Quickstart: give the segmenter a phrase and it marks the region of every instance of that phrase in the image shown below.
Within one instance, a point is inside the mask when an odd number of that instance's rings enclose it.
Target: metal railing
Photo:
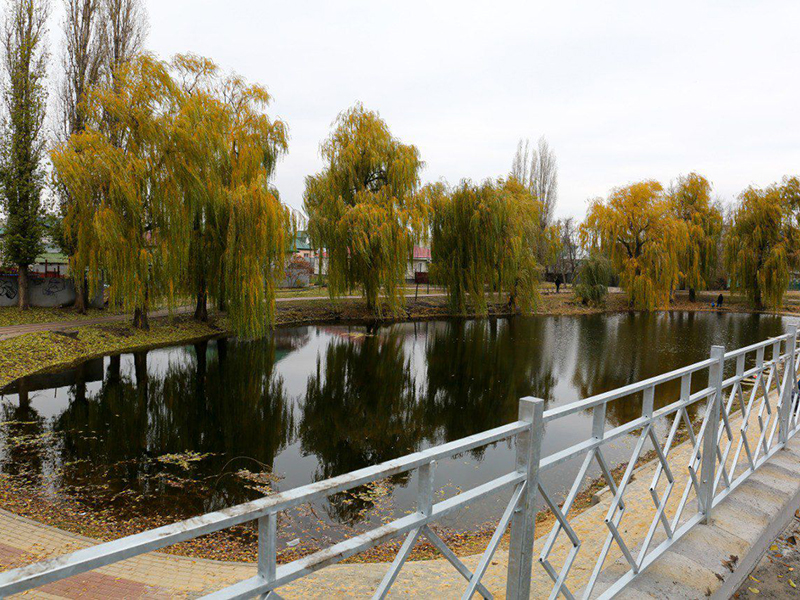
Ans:
[[[467,581],[462,598],[493,597],[481,582],[506,530],[510,529],[506,595],[510,598],[530,597],[537,501],[540,496],[556,519],[543,544],[537,561],[552,581],[549,597],[575,598],[567,580],[583,543],[570,522],[569,514],[594,462],[614,495],[603,523],[609,530],[580,597],[612,598],[694,526],[709,519],[713,509],[800,430],[800,404],[796,374],[800,365],[796,326],[786,334],[726,354],[723,347],[714,346],[708,360],[545,412],[542,399],[521,399],[517,422],[377,465],[273,495],[258,500],[9,571],[0,572],[0,598],[253,520],[258,524],[258,575],[212,594],[207,598],[279,598],[278,588],[392,539],[406,537],[373,597],[385,598],[419,538],[424,536]],[[277,565],[277,514],[374,481],[417,470],[418,478],[417,511],[288,564]],[[485,551],[471,572],[429,525],[472,502],[511,489],[511,498]],[[434,503],[434,470],[438,461],[505,440],[516,440],[516,463],[509,473],[444,500]],[[658,462],[649,488],[654,515],[644,539],[626,539],[621,523],[626,511],[625,493],[648,442]],[[545,457],[541,456],[543,434],[547,424],[580,412],[592,412],[592,437]],[[584,460],[563,502],[558,502],[541,481],[539,475],[582,456]],[[613,441],[636,434],[634,450],[619,481],[615,481],[603,452]],[[642,403],[641,417],[608,430],[606,415],[608,404],[619,400]],[[603,590],[594,590],[614,545],[631,568]],[[669,460],[682,426],[693,448],[687,464],[670,466]],[[656,410],[654,403],[657,389],[680,383],[678,399]],[[552,563],[552,552],[562,533],[568,538],[569,552],[558,570]],[[677,481],[675,468],[683,468],[688,474],[676,507],[666,510]],[[703,416],[699,423],[690,420],[689,409],[696,404]],[[664,540],[652,547],[659,529]],[[699,375],[702,389],[691,391]],[[665,435],[658,434],[659,425],[666,424]],[[725,379],[726,368],[734,373]]]

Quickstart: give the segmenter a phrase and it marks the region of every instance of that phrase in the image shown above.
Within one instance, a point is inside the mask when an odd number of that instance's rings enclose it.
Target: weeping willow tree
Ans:
[[[96,292],[103,271],[111,281],[110,300],[134,312],[134,326],[148,329],[148,311],[153,301],[174,290],[178,278],[166,268],[171,230],[160,225],[181,222],[182,203],[178,188],[165,167],[171,152],[172,111],[177,97],[177,89],[165,65],[149,56],[143,56],[120,67],[113,85],[107,83],[94,87],[87,96],[86,128],[55,149],[51,156],[58,178],[68,190],[72,199],[65,218],[65,230],[78,234],[70,267],[78,274],[88,269],[90,290]]]
[[[750,187],[741,194],[734,215],[734,219],[725,239],[725,261],[731,275],[731,284],[734,289],[745,292],[751,303],[758,309],[780,307],[789,283],[792,269],[798,267],[798,222],[790,216],[798,198],[796,180],[786,180],[783,185],[773,185],[765,189]]]
[[[711,203],[711,185],[707,179],[695,173],[690,174],[679,178],[668,194],[670,204],[674,215],[685,223],[687,236],[687,244],[680,262],[684,281],[689,290],[690,300],[694,302],[697,290],[706,290],[717,265],[717,249],[722,230],[723,221],[721,211]]]
[[[423,229],[425,214],[424,204],[417,193],[420,171],[423,165],[416,146],[403,144],[392,135],[387,125],[376,112],[366,110],[360,103],[338,115],[330,137],[322,143],[320,151],[327,165],[319,174],[307,177],[303,205],[308,216],[310,236],[315,247],[328,253],[329,294],[334,298],[359,287],[370,310],[380,310],[379,295],[383,293],[390,311],[397,311],[403,302],[403,282],[408,261],[412,255],[414,242]]]
[[[190,56],[178,57],[171,66],[144,55],[121,66],[109,84],[96,87],[88,94],[87,127],[54,150],[52,160],[57,176],[74,199],[66,216],[66,229],[75,235],[76,247],[71,266],[79,272],[88,269],[91,288],[96,289],[102,272],[110,281],[111,300],[134,312],[134,326],[147,328],[147,314],[153,300],[163,298],[173,307],[179,294],[197,294],[199,310],[205,311],[206,295],[225,299],[232,328],[239,334],[261,335],[274,323],[275,280],[283,266],[288,215],[268,183],[278,152],[286,149],[285,125],[271,122],[262,111],[269,99],[265,91],[236,77],[217,78],[217,68],[208,60]]]
[[[686,246],[686,226],[681,220],[675,217],[659,183],[654,181],[643,181],[613,190],[607,201],[595,200],[590,206],[587,217],[581,228],[581,235],[585,245],[610,257],[615,270],[619,273],[622,286],[626,291],[630,304],[637,309],[648,310],[668,306],[672,293],[680,281],[680,261]]]
[[[175,170],[188,212],[185,231],[178,230],[188,241],[185,255],[173,254],[174,270],[185,273],[184,291],[196,298],[195,319],[208,320],[208,298],[227,310],[232,328],[243,335],[262,335],[274,321],[275,283],[282,273],[290,216],[270,182],[279,159],[288,149],[287,127],[283,121],[270,119],[265,111],[272,100],[264,87],[249,84],[239,76],[223,74],[211,60],[191,55],[180,55],[172,62],[181,91],[175,126],[176,145],[181,149]]]
[[[467,313],[467,297],[480,315],[488,312],[486,297],[487,291],[496,291],[498,295],[506,294],[509,308],[530,311],[537,303],[540,267],[536,257],[543,235],[540,223],[541,204],[515,179],[495,182],[487,181],[478,185],[465,181],[449,192],[443,185],[426,186],[425,193],[430,203],[431,241],[432,258],[431,275],[436,282],[447,288],[451,309],[458,314]]]

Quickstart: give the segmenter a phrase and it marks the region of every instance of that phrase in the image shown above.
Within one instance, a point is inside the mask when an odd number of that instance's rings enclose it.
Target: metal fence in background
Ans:
[[[556,518],[536,561],[551,579],[550,597],[574,598],[579,592],[568,587],[568,579],[583,542],[571,524],[570,513],[592,465],[596,463],[613,496],[604,523],[608,533],[580,596],[611,598],[693,527],[709,519],[712,509],[785,444],[800,428],[796,374],[800,363],[796,326],[789,333],[726,354],[723,347],[714,346],[707,360],[627,386],[544,412],[544,401],[531,398],[521,400],[516,422],[378,465],[294,489],[234,507],[78,551],[57,558],[0,573],[0,598],[250,521],[258,521],[258,575],[207,596],[213,598],[279,597],[279,587],[397,537],[406,537],[373,597],[385,598],[419,538],[425,536],[466,580],[462,598],[493,597],[481,582],[506,530],[511,528],[506,593],[509,598],[530,597],[537,501],[540,496]],[[277,514],[374,481],[417,470],[419,487],[416,512],[290,563],[277,565]],[[511,490],[511,498],[475,570],[469,570],[430,526],[445,516],[477,500]],[[442,501],[434,502],[434,470],[438,461],[505,440],[516,440],[516,461],[507,474]],[[649,490],[653,504],[653,519],[643,539],[627,539],[620,524],[626,512],[625,495],[637,463],[647,449],[655,452],[657,465]],[[591,412],[593,427],[589,438],[545,457],[540,454],[546,424],[579,412]],[[584,460],[562,504],[540,481],[539,475],[572,459]],[[616,483],[603,452],[609,443],[631,435],[637,436],[633,451],[620,480]],[[640,402],[641,417],[609,429],[606,416],[609,402]],[[627,562],[630,569],[601,590],[596,584],[614,546]],[[689,464],[670,464],[670,457],[681,431],[693,446]],[[663,386],[675,387],[681,386],[677,399],[656,410],[655,393]],[[553,563],[553,550],[561,535],[567,537],[570,550],[558,569]],[[688,472],[683,489],[677,488],[676,468]],[[672,495],[681,492],[673,514],[668,516],[667,505]],[[693,423],[688,412],[695,404],[703,419]]]

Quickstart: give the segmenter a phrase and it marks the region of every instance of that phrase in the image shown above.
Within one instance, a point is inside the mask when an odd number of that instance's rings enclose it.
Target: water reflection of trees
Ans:
[[[450,441],[517,420],[519,398],[533,396],[549,400],[556,382],[549,340],[552,333],[547,320],[538,318],[524,319],[511,319],[480,321],[452,321],[436,325],[429,330],[426,352],[427,364],[427,387],[424,401],[419,406],[420,420],[425,422],[429,431],[437,431],[441,440]]]
[[[402,336],[395,328],[379,335],[363,337],[355,340],[333,340],[317,360],[316,372],[309,377],[298,433],[304,453],[314,454],[318,461],[315,479],[323,479],[375,464],[407,454],[418,448],[424,425],[415,414],[416,394],[410,360],[405,355]],[[329,508],[338,519],[351,523],[360,520],[361,513],[372,505],[372,500],[365,495],[358,494],[345,498],[333,498]]]
[[[42,484],[44,476],[44,454],[38,441],[45,432],[45,421],[30,404],[30,395],[24,380],[18,384],[18,403],[3,402],[0,406],[2,410],[2,419],[0,419],[0,431],[3,444],[0,448],[0,472],[14,478],[21,478],[32,484]]]
[[[579,320],[578,342],[573,381],[579,398],[585,398],[673,370],[708,358],[712,344],[724,344],[728,350],[734,349],[781,332],[783,325],[781,319],[756,315],[743,316],[720,313],[714,315],[678,312],[653,314],[629,313],[613,317],[601,315],[589,316]],[[619,426],[641,416],[642,396],[638,394],[610,403],[607,408],[608,423]],[[661,407],[678,400],[680,396],[680,380],[657,386],[654,406]],[[700,373],[692,378],[692,392],[707,386],[707,373]],[[694,419],[702,403],[689,406],[690,418]]]
[[[100,390],[84,399],[73,393],[69,406],[54,422],[54,430],[62,436],[62,464],[75,466],[64,469],[64,486],[85,490],[95,488],[108,491],[83,500],[106,503],[112,498],[123,500],[129,492],[140,494],[147,505],[166,514],[204,511],[257,497],[259,492],[247,489],[238,478],[224,473],[243,468],[256,472],[271,468],[279,451],[291,442],[294,428],[293,414],[280,378],[274,376],[276,340],[271,339],[258,342],[230,343],[223,340],[199,344],[163,365],[149,364],[145,352],[134,357],[134,377],[121,373],[118,364],[111,363]],[[184,468],[158,459],[165,456],[184,455],[188,452],[205,456]]]

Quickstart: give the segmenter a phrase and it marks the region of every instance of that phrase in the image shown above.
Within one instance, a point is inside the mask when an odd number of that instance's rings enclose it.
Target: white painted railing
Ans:
[[[294,489],[231,508],[92,547],[60,557],[0,573],[0,598],[253,520],[258,524],[258,575],[214,593],[209,598],[279,597],[279,587],[397,537],[406,537],[373,597],[385,598],[419,538],[425,536],[467,581],[462,598],[493,597],[481,582],[506,530],[511,528],[506,594],[510,598],[530,597],[537,501],[541,497],[556,518],[537,560],[552,581],[549,597],[576,597],[567,582],[583,542],[570,523],[570,511],[594,462],[614,495],[603,524],[609,529],[588,581],[582,583],[581,597],[612,598],[692,527],[709,519],[712,509],[800,430],[796,372],[800,366],[796,326],[785,335],[727,353],[715,345],[708,360],[545,412],[543,400],[527,398],[520,401],[519,421],[378,465]],[[286,565],[277,565],[277,514],[383,478],[418,470],[417,511]],[[429,526],[446,515],[480,499],[509,490],[512,496],[486,549],[473,572],[469,570]],[[505,475],[435,504],[433,478],[437,461],[512,438],[516,443],[516,462]],[[658,462],[649,489],[653,504],[653,519],[643,539],[626,539],[622,523],[626,510],[624,495],[649,441]],[[575,413],[589,411],[593,417],[592,437],[545,457],[540,456],[545,426]],[[564,502],[560,504],[538,476],[571,459],[584,459]],[[615,482],[603,453],[608,444],[634,434],[638,438],[621,480]],[[611,401],[640,402],[641,417],[607,430],[606,408]],[[629,571],[600,590],[597,582],[614,546],[629,564]],[[670,465],[669,460],[682,424],[693,448],[688,464]],[[680,394],[674,401],[656,410],[654,405],[657,389],[680,381]],[[553,564],[553,550],[563,533],[571,547],[560,567]],[[667,509],[677,482],[676,468],[688,474],[676,506]],[[701,409],[703,420],[692,424],[688,409],[694,405]],[[700,377],[702,388],[692,393],[692,382]],[[658,531],[664,540],[653,546]],[[657,434],[663,424],[666,436]]]

